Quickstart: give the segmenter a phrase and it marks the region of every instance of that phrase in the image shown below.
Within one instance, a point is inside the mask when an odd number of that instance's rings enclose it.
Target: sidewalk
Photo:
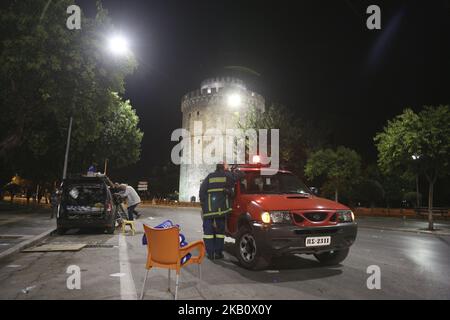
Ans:
[[[450,221],[434,221],[434,228],[437,230],[431,231],[427,230],[428,226],[428,221],[426,220],[412,219],[408,218],[408,219],[389,217],[357,217],[356,220],[360,228],[367,228],[387,230],[410,232],[418,233],[431,234],[439,235],[450,236]]]
[[[31,207],[5,204],[3,201],[0,205],[0,259],[1,259],[26,247],[30,246],[34,243],[48,236],[56,227],[55,219],[50,219],[51,210],[47,208],[37,207],[29,206]]]

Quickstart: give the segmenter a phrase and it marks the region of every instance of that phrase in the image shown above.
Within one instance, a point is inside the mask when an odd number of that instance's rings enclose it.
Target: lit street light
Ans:
[[[127,39],[121,35],[115,35],[109,39],[108,44],[109,49],[113,54],[118,55],[125,55],[130,52],[129,51],[129,45]]]

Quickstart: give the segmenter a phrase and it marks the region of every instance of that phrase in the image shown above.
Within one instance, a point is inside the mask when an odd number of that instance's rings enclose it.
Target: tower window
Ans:
[[[197,116],[199,116],[200,112],[198,110],[197,112]]]

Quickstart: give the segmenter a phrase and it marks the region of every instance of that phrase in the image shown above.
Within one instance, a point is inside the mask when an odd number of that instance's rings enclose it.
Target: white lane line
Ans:
[[[111,277],[122,277],[126,275],[123,273],[113,273],[115,274],[110,274]]]
[[[120,292],[122,300],[137,300],[137,294],[135,285],[131,271],[128,254],[127,244],[125,236],[121,233],[119,236],[119,255],[120,269],[120,273],[125,275],[120,277]]]

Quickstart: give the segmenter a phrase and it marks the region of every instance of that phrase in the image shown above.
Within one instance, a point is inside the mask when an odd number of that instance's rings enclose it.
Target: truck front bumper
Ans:
[[[267,225],[257,222],[252,222],[252,230],[259,248],[265,253],[272,255],[281,255],[291,253],[301,253],[310,254],[347,248],[353,244],[356,238],[357,232],[357,223],[343,223],[331,226],[309,227],[304,228],[293,225]],[[306,247],[306,237],[321,237],[324,236],[331,236],[331,242],[328,246]]]

